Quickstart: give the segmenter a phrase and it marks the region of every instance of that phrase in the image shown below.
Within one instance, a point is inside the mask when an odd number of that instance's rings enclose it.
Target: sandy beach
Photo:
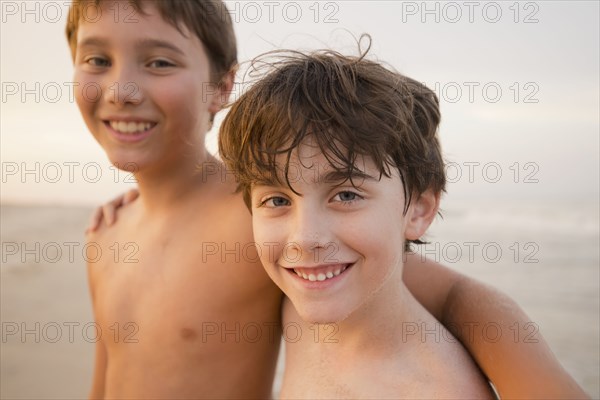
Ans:
[[[87,288],[83,232],[91,209],[82,207],[23,206],[1,205],[2,256],[1,279],[1,315],[2,325],[0,398],[5,399],[85,399],[91,380],[94,340],[96,336]],[[564,215],[565,224],[552,233],[543,224],[545,214],[525,225],[530,229],[511,225],[512,220],[505,215],[483,210],[478,215],[448,210],[443,222],[436,223],[430,236],[431,244],[422,251],[429,257],[437,257],[446,264],[503,290],[520,303],[540,330],[563,365],[593,398],[599,398],[599,277],[597,212],[591,218],[581,210],[583,220]],[[555,223],[558,217],[552,210],[538,210],[538,213],[553,213]],[[512,215],[514,221],[523,221],[525,215]],[[479,245],[469,245],[474,237]]]

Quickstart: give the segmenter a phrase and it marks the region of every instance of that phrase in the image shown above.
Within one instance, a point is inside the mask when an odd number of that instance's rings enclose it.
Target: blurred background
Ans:
[[[600,398],[599,155],[600,120],[599,57],[599,2],[591,1],[436,2],[384,1],[227,1],[235,26],[241,63],[261,53],[279,48],[302,49],[330,48],[357,55],[356,37],[369,32],[373,40],[370,56],[428,85],[440,97],[442,116],[440,135],[447,162],[448,190],[442,201],[444,218],[436,221],[429,236],[431,243],[417,251],[505,291],[521,305],[567,369],[592,398]],[[1,179],[1,315],[2,327],[0,389],[1,398],[85,398],[91,381],[94,330],[85,271],[83,231],[93,207],[136,185],[133,177],[111,166],[83,123],[73,99],[71,58],[64,34],[69,1],[2,1],[0,54],[2,90],[0,137]],[[223,112],[206,141],[209,149],[216,153],[216,134]],[[237,85],[234,95],[241,93],[244,85]]]

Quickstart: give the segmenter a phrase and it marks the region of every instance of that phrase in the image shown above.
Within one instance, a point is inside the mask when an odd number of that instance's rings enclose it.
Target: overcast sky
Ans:
[[[489,2],[313,1],[280,2],[227,1],[234,20],[238,41],[240,61],[248,60],[262,52],[278,48],[309,49],[329,47],[351,54],[358,53],[354,37],[367,32],[373,37],[371,56],[426,84],[440,96],[442,112],[441,139],[449,166],[449,199],[474,198],[598,200],[599,170],[599,3],[595,1]],[[111,168],[104,155],[83,124],[69,88],[73,70],[64,32],[68,1],[2,1],[1,50],[2,107],[1,112],[2,201],[45,203],[98,203],[121,191],[128,176]],[[215,129],[208,140],[208,147],[215,149]]]

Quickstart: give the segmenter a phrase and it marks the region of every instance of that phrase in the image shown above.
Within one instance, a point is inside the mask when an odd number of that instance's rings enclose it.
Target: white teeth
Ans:
[[[315,275],[311,273],[307,274],[303,272],[298,271],[294,269],[294,272],[300,277],[304,279],[312,282],[319,281],[324,281],[332,278],[339,275],[347,269],[347,267],[342,267],[330,272],[324,273],[319,273]]]
[[[148,122],[136,122],[114,121],[109,121],[110,126],[115,130],[121,133],[131,133],[142,132],[147,130],[151,128],[152,124]]]

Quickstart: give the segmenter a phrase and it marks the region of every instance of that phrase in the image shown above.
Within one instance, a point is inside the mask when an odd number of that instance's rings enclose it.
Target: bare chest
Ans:
[[[138,232],[135,236],[131,233],[123,232],[97,244],[101,258],[91,266],[97,277],[95,291],[95,309],[97,321],[102,329],[108,331],[119,331],[121,336],[130,334],[149,343],[171,346],[193,343],[201,343],[216,325],[228,328],[247,319],[272,318],[273,304],[259,302],[261,286],[268,278],[259,264],[250,262],[240,252],[241,247],[214,233],[208,238],[197,234],[192,238],[188,232],[173,233],[149,232]]]

